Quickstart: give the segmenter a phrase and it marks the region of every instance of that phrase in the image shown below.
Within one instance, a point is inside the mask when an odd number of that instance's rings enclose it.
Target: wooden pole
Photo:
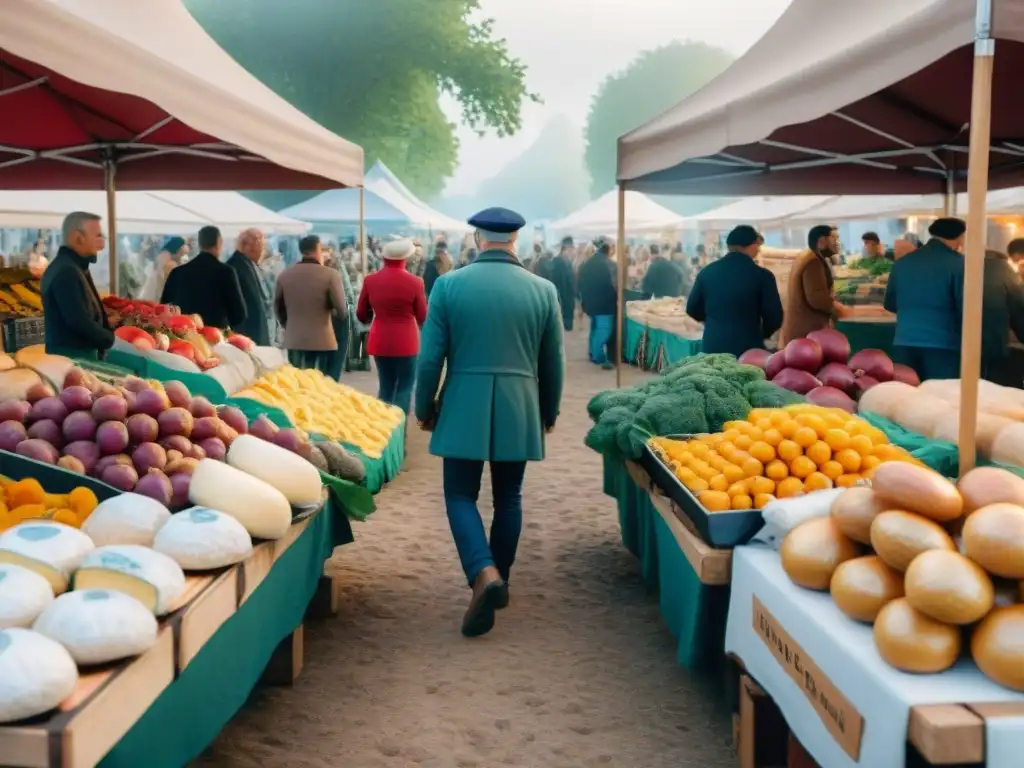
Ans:
[[[116,163],[111,159],[104,161],[104,170],[107,213],[107,240],[109,275],[109,294],[116,297],[118,290],[117,249],[116,188],[115,178],[116,174]]]
[[[359,193],[359,214],[360,218],[359,227],[361,266],[364,281],[368,271],[367,266],[366,236],[365,229],[365,188],[360,186]]]
[[[980,370],[984,256],[986,241],[986,200],[988,181],[991,127],[991,99],[995,41],[991,38],[992,0],[977,0],[975,47],[970,125],[968,180],[968,210],[964,281],[959,439],[959,469],[961,476],[975,466],[977,410]]]
[[[616,388],[621,387],[622,368],[624,339],[624,296],[627,268],[625,225],[625,185],[620,183],[619,187],[618,202],[617,263],[617,299],[616,322],[616,358],[615,362],[616,378]]]

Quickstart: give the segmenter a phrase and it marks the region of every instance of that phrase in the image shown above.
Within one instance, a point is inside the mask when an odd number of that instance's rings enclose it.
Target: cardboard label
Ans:
[[[753,629],[769,649],[777,661],[805,694],[827,729],[839,745],[854,761],[858,761],[864,725],[863,719],[850,702],[783,628],[755,595],[753,599]]]

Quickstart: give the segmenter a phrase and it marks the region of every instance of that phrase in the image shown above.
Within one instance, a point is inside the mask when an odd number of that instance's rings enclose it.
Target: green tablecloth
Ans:
[[[212,637],[171,686],[166,689],[142,717],[100,764],[104,768],[181,768],[200,755],[244,704],[257,683],[278,644],[303,622],[305,612],[324,571],[324,564],[335,548],[353,540],[351,528],[345,516],[329,504],[275,564],[267,577],[238,610]]]
[[[864,349],[880,349],[891,357],[895,332],[895,321],[844,321],[840,320],[835,325],[836,329],[845,334],[851,345],[851,354]]]
[[[211,376],[175,370],[154,361],[143,355],[130,354],[119,350],[111,349],[106,356],[106,362],[129,370],[138,377],[166,381],[177,380],[185,384],[192,395],[203,396],[215,404],[223,403],[227,397],[227,393],[222,385]]]
[[[665,330],[648,327],[627,317],[623,351],[625,362],[636,365],[645,370],[656,370],[701,353],[701,340],[686,339]]]
[[[720,657],[724,647],[724,637],[730,589],[726,586],[709,586],[702,584],[663,519],[651,503],[649,495],[632,481],[623,463],[604,457],[604,492],[617,500],[623,545],[639,559],[643,578],[650,588],[658,591],[660,611],[670,632],[677,641],[676,653],[678,664],[692,669]]]

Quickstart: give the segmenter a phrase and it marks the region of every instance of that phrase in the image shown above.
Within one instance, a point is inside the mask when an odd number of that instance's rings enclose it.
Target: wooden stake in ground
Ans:
[[[616,256],[617,260],[617,301],[615,339],[616,357],[615,363],[616,377],[616,388],[621,388],[624,326],[624,287],[627,273],[625,231],[625,185],[620,183],[618,198],[618,223]]]

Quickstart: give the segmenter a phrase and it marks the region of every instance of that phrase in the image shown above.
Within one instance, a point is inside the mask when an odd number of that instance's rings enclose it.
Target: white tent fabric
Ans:
[[[586,235],[614,235],[618,227],[618,191],[612,190],[604,195],[564,218],[551,223],[548,228],[551,232]],[[625,203],[626,217],[625,226],[627,233],[654,233],[681,229],[685,222],[684,218],[655,202],[642,193],[627,190]]]
[[[215,43],[178,0],[3,0],[0,48],[87,85],[146,99],[193,129],[258,155],[233,162],[260,162],[261,157],[283,167],[322,178],[347,187],[363,183],[363,153],[361,147],[341,139],[300,112],[257,80]],[[215,156],[222,144],[192,148],[192,152],[210,153],[212,165],[223,161]],[[145,135],[127,139],[125,152],[144,150]]]
[[[364,184],[367,189],[372,191],[407,216],[412,227],[416,229],[452,233],[465,233],[472,229],[468,224],[434,210],[414,195],[398,177],[381,161],[377,160],[374,165],[366,174]]]
[[[211,224],[220,227],[225,234],[233,234],[251,226],[259,228],[268,234],[301,234],[309,230],[307,224],[288,218],[255,204],[235,192],[177,192],[171,193],[121,192],[117,195],[117,231],[121,234],[194,235],[201,227]],[[0,191],[0,228],[33,228],[59,230],[65,215],[76,210],[102,212],[106,209],[106,193],[93,191]]]
[[[831,198],[823,204],[790,217],[789,222],[798,222],[833,223],[845,220],[869,220],[902,218],[910,215],[925,216],[937,216],[942,214],[944,202],[943,195],[845,195]]]
[[[717,230],[728,229],[741,224],[757,225],[766,228],[780,225],[786,220],[836,199],[828,196],[795,196],[757,197],[742,198],[715,209],[686,218],[687,227]]]

